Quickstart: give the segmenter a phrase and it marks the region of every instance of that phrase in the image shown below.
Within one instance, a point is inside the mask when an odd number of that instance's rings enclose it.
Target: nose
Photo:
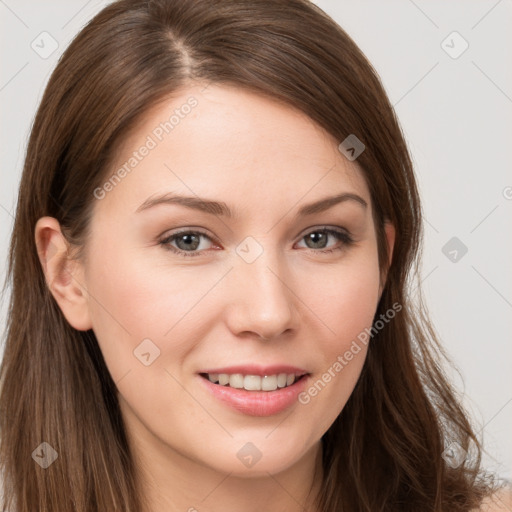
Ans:
[[[264,251],[262,255],[250,264],[244,261],[237,261],[234,268],[227,277],[230,300],[226,320],[232,333],[237,336],[248,336],[249,333],[267,341],[272,340],[296,330],[298,318],[297,304],[298,300],[290,275],[285,270],[283,265],[279,265],[277,258],[272,256],[269,251]]]

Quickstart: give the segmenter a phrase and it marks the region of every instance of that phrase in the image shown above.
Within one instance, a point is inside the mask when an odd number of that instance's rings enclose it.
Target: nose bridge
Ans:
[[[235,279],[235,285],[239,292],[235,294],[236,298],[235,311],[235,329],[239,331],[252,331],[267,339],[277,336],[283,332],[294,327],[296,306],[291,284],[286,282],[288,274],[284,259],[276,249],[267,244],[252,239],[242,242],[237,248],[237,258],[232,278]]]

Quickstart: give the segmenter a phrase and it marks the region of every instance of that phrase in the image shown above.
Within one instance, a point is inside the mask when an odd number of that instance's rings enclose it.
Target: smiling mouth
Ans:
[[[297,375],[293,373],[281,373],[267,376],[235,374],[215,373],[200,373],[201,377],[205,378],[214,384],[225,387],[229,387],[237,389],[244,389],[248,391],[273,391],[286,388],[292,385],[307,376],[308,374]]]

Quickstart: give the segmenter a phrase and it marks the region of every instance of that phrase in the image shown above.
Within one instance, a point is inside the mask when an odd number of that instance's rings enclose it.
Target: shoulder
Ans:
[[[508,486],[504,487],[485,499],[482,503],[480,509],[475,509],[471,512],[508,512],[512,511],[512,487]]]

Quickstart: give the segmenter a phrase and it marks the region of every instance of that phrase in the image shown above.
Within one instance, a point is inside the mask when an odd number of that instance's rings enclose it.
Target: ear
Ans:
[[[55,218],[49,217],[42,217],[37,222],[35,228],[35,240],[38,254],[49,289],[58,304],[69,324],[76,329],[83,331],[91,329],[92,325],[89,312],[89,297],[85,288],[84,271],[82,263],[72,258],[69,244],[62,233],[59,222]]]
[[[385,221],[384,226],[385,233],[388,250],[388,269],[392,262],[393,252],[395,241],[396,231],[394,226],[390,221]]]
[[[379,290],[379,301],[382,294],[383,289],[385,285],[389,268],[392,262],[393,252],[395,243],[396,231],[394,226],[390,221],[385,221],[384,224],[385,237],[388,251],[388,260],[387,265],[383,273]]]

